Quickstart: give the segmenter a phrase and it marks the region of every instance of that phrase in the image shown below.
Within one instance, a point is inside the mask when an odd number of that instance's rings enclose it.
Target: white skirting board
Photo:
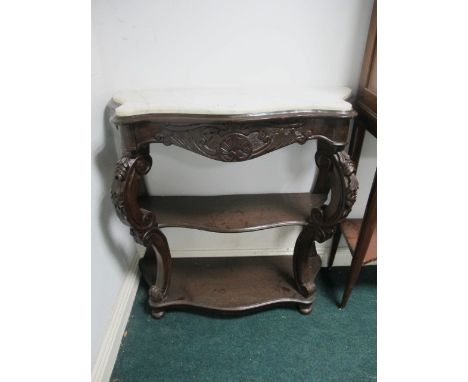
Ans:
[[[133,304],[138,287],[140,278],[138,267],[139,256],[135,256],[134,260],[130,266],[117,299],[112,316],[92,371],[92,382],[109,382],[111,375],[118,353],[122,337],[124,333]]]
[[[139,283],[138,259],[144,254],[144,247],[138,246],[137,251],[138,255],[133,262],[125,279],[116,303],[112,318],[108,328],[96,360],[92,373],[92,382],[108,382],[110,378],[117,356],[120,346],[122,337],[129,318]],[[286,248],[266,249],[202,249],[172,250],[171,255],[175,258],[187,257],[256,256],[287,255],[292,255],[294,249]],[[349,266],[351,263],[351,255],[347,247],[339,247],[335,257],[334,266]],[[322,267],[326,266],[330,247],[317,245],[317,251],[322,260]]]
[[[254,249],[219,249],[177,249],[171,250],[172,257],[177,258],[215,257],[233,257],[254,256],[293,255],[293,248],[276,248]],[[346,247],[339,247],[335,255],[334,266],[350,266],[352,258],[348,248]],[[330,250],[330,247],[317,245],[317,252],[322,260],[322,267],[326,266]],[[142,253],[144,253],[144,248],[142,248]]]

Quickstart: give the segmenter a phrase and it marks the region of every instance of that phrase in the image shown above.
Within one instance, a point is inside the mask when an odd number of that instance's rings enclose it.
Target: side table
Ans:
[[[344,150],[350,122],[357,115],[345,98],[351,94],[348,88],[332,89],[297,89],[274,91],[198,90],[161,90],[118,93],[109,104],[112,109],[112,122],[121,133],[122,158],[117,163],[111,193],[112,200],[120,220],[130,227],[130,231],[136,242],[146,247],[146,253],[140,261],[140,270],[149,287],[149,304],[153,316],[160,319],[168,309],[185,306],[227,312],[239,312],[276,304],[296,304],[302,314],[310,314],[316,293],[315,278],[322,265],[314,244],[331,238],[337,224],[348,215],[355,201],[358,185],[352,160]],[[142,191],[143,176],[151,170],[152,162],[148,147],[153,143],[177,146],[215,160],[229,162],[250,160],[294,143],[302,144],[311,139],[317,139],[316,161],[318,172],[311,192],[299,193],[255,194],[208,196],[154,196]],[[172,259],[168,242],[161,229],[165,227],[181,227],[228,233],[244,232],[298,224],[303,228],[296,242],[293,255],[287,256]]]

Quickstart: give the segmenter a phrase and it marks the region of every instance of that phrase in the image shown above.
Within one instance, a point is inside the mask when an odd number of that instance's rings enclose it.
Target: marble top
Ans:
[[[223,115],[268,113],[294,111],[329,111],[344,112],[352,110],[352,105],[345,100],[351,96],[351,89],[345,87],[323,88],[287,88],[229,89],[216,88],[180,89],[166,89],[144,90],[122,91],[115,94],[112,100],[118,104],[115,112],[118,117],[127,117],[148,114],[163,114],[170,113],[193,114],[218,114]]]

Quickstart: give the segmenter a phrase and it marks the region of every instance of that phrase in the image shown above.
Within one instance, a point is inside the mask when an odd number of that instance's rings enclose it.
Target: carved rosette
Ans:
[[[227,162],[236,161],[241,161],[249,159],[251,157],[253,150],[252,145],[249,140],[246,136],[238,133],[234,133],[227,136],[222,140],[219,146],[219,156],[222,160]]]
[[[197,124],[175,127],[168,125],[160,127],[157,133],[153,135],[152,139],[143,143],[155,142],[167,145],[175,145],[212,159],[227,162],[235,162],[249,160],[294,143],[303,144],[308,140],[318,137],[316,134],[318,122],[313,126],[309,126],[303,121],[293,121],[291,122],[283,122],[273,126],[269,123],[257,123],[253,125],[232,125],[228,123],[221,125],[210,125]]]

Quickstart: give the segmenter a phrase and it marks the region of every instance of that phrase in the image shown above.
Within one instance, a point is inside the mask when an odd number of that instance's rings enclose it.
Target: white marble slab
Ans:
[[[351,89],[344,87],[336,87],[334,88],[288,88],[224,89],[220,88],[190,89],[165,89],[122,91],[113,96],[113,100],[120,105],[116,109],[116,115],[123,117],[147,114],[174,113],[201,114],[253,114],[273,112],[296,111],[351,111],[352,105],[344,100],[351,96]]]

